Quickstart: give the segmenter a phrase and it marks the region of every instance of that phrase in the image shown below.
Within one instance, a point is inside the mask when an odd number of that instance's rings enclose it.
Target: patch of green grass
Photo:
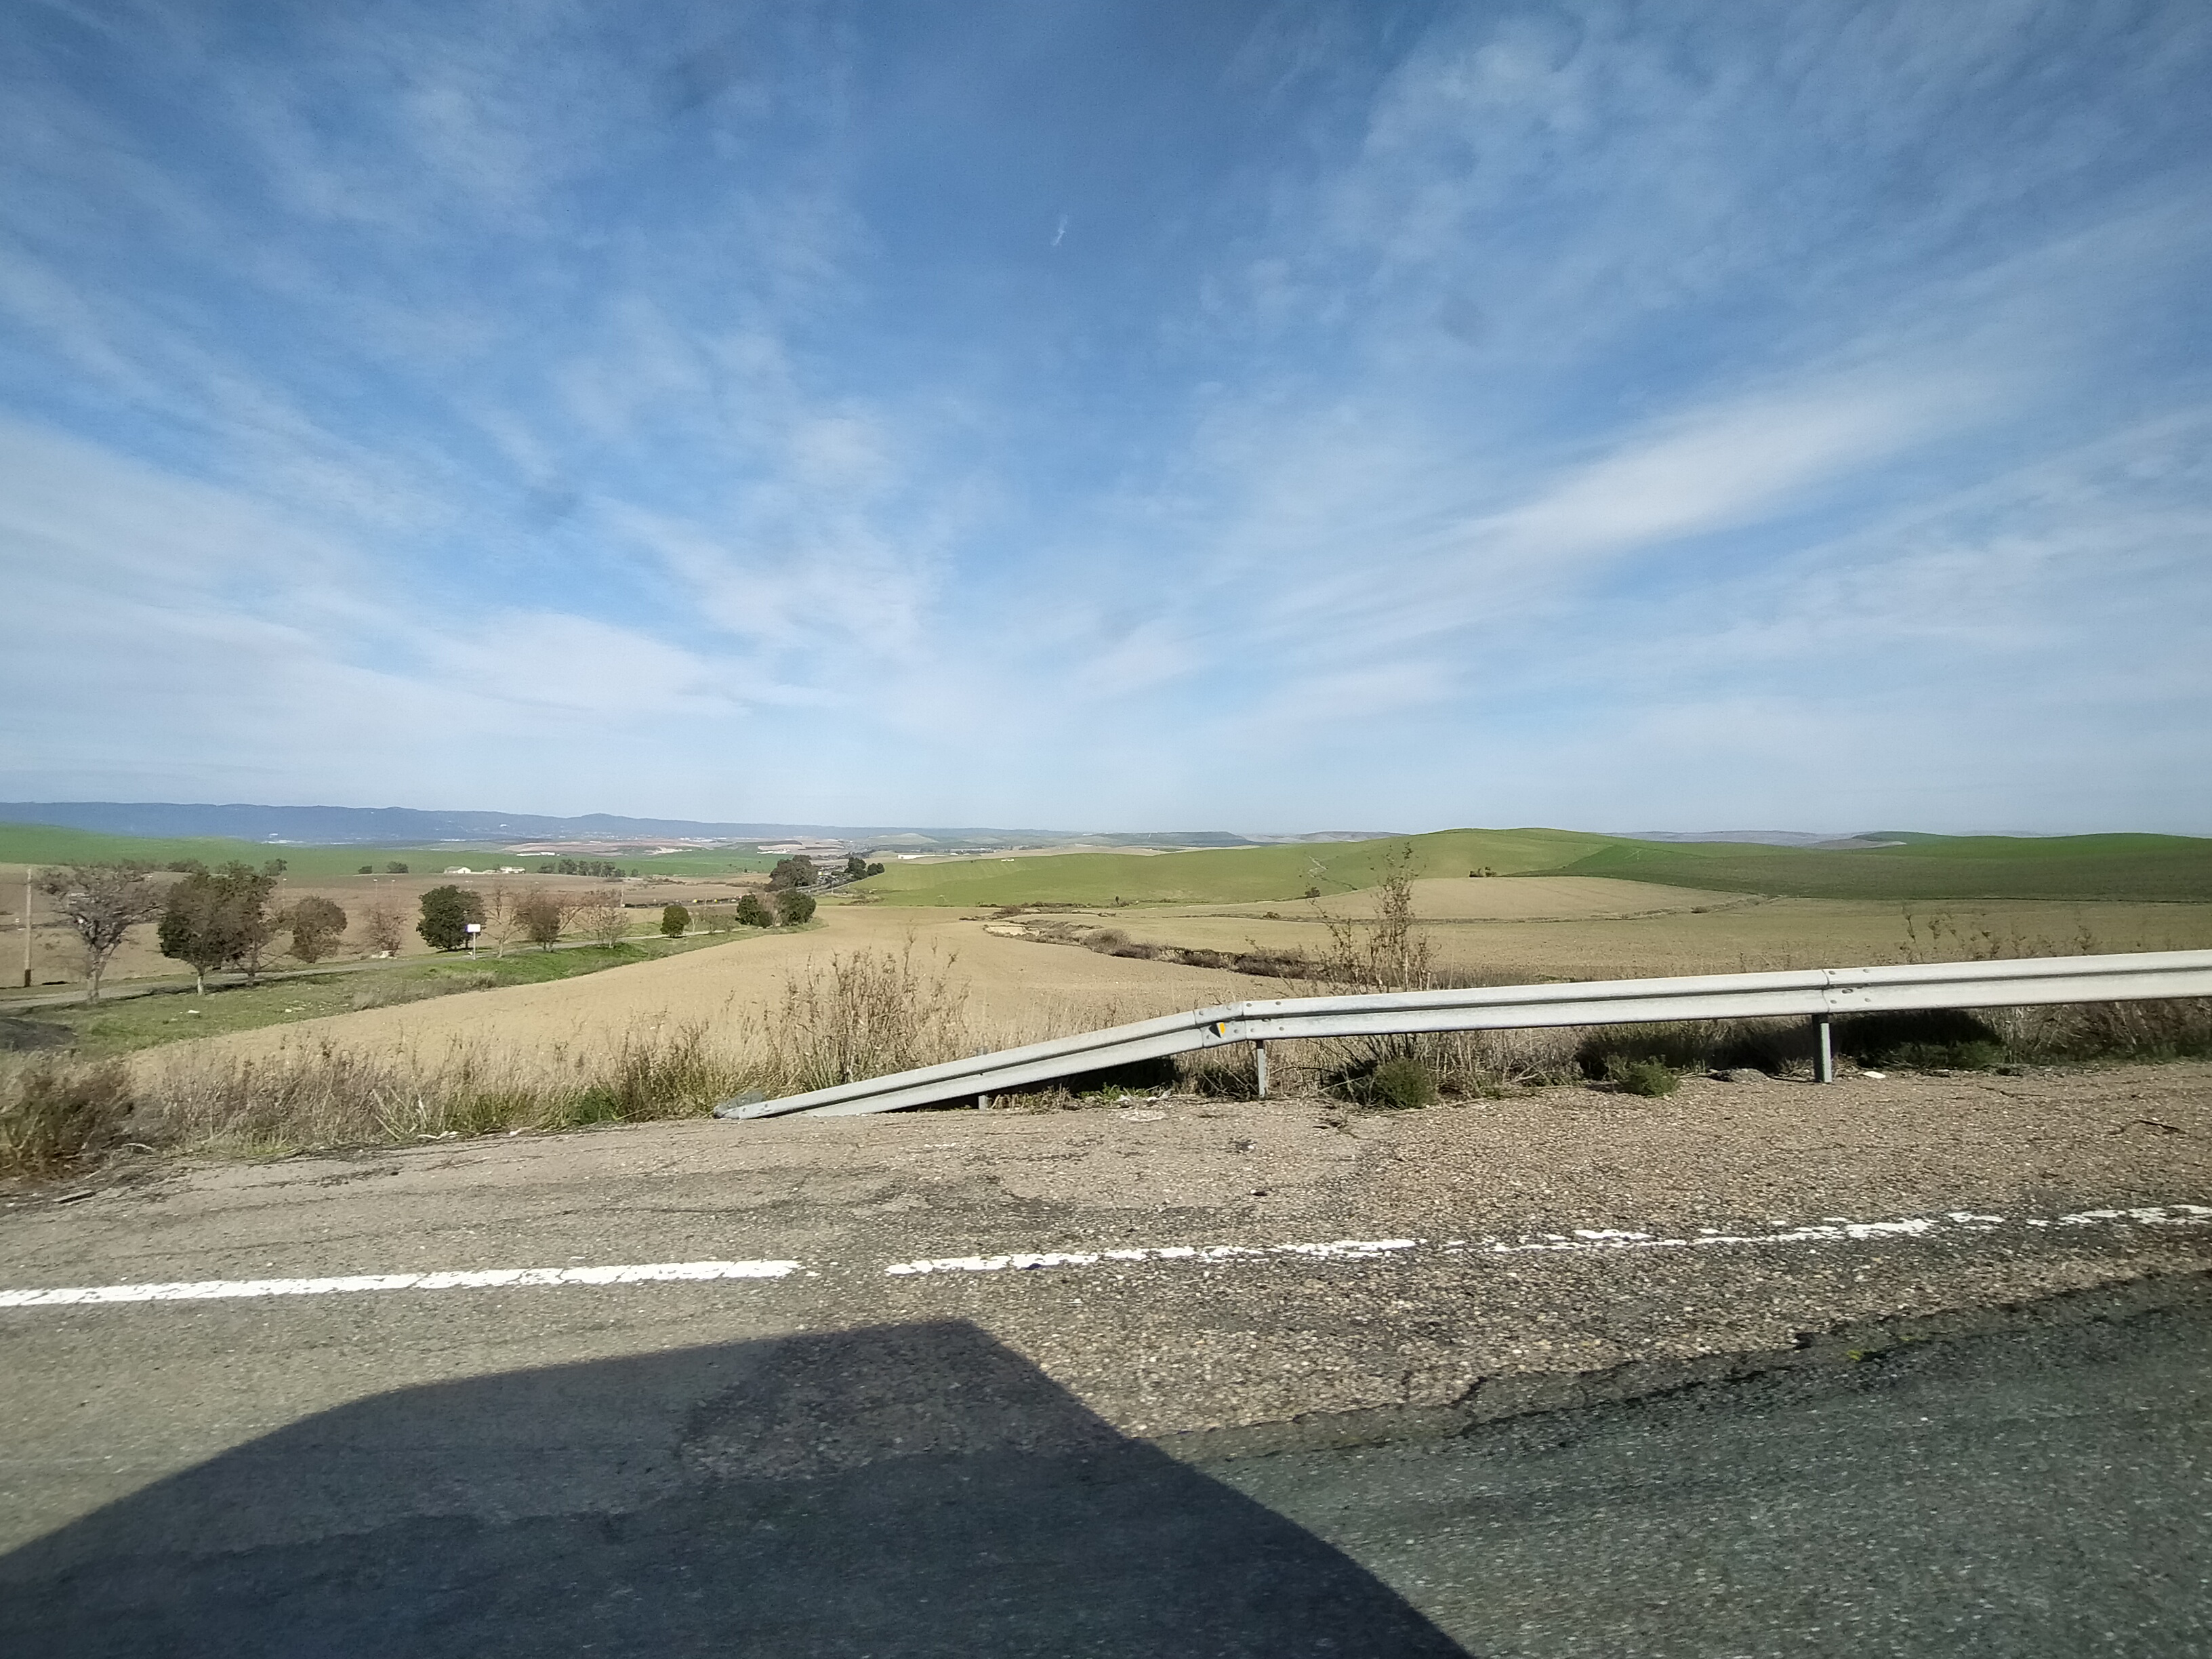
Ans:
[[[883,874],[857,884],[854,890],[898,905],[982,907],[1045,902],[1111,907],[1118,899],[1132,905],[1298,900],[1311,887],[1328,896],[1375,886],[1400,851],[1411,849],[1413,877],[1465,877],[1468,868],[1488,866],[1504,873],[1527,872],[1552,866],[1607,845],[1606,837],[1567,831],[1460,830],[1356,842],[1304,843],[1157,854],[1075,854],[1010,858],[990,854],[938,863],[891,863]]]
[[[412,875],[435,874],[452,866],[520,865],[533,874],[552,854],[516,853],[495,845],[442,843],[433,846],[302,845],[210,837],[140,837],[38,824],[0,823],[0,863],[64,864],[141,860],[158,866],[194,859],[213,868],[234,860],[256,865],[281,857],[292,878],[325,878],[356,874],[365,863],[381,873],[387,861],[406,862]],[[657,856],[637,853],[577,854],[606,860],[645,875],[709,876],[769,871],[775,861],[748,849],[688,851]]]
[[[760,933],[751,929],[743,933],[642,939],[614,947],[593,945],[550,951],[521,951],[500,958],[458,955],[356,971],[323,973],[247,986],[211,987],[204,997],[193,995],[190,987],[100,1004],[75,1004],[36,1011],[41,1023],[67,1026],[76,1033],[77,1054],[88,1058],[117,1055],[183,1040],[263,1028],[462,992],[544,982],[606,970],[694,950],[740,943]]]
[[[2212,902],[2212,839],[2152,835],[2114,834],[2058,837],[1948,837],[1913,835],[1899,846],[1838,851],[1719,843],[1612,842],[1542,873],[1623,878],[1690,888],[1796,897],[1905,902],[1929,900],[2014,899]]]

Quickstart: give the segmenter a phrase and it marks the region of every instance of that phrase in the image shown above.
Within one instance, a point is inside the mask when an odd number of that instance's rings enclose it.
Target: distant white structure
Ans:
[[[452,866],[444,870],[442,873],[449,875],[467,875],[477,873],[467,866]]]

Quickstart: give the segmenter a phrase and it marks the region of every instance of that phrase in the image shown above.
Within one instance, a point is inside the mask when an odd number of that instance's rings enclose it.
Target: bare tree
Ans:
[[[40,884],[76,932],[85,957],[88,1001],[97,1000],[105,969],[132,927],[154,919],[162,912],[163,896],[148,878],[151,866],[137,861],[60,866],[40,878]]]
[[[362,916],[361,925],[365,944],[371,952],[396,956],[404,943],[405,916],[396,900],[379,893]]]
[[[495,956],[502,957],[507,946],[526,931],[526,924],[520,911],[525,897],[502,882],[495,884],[485,896],[482,937],[493,945]]]
[[[629,919],[617,890],[604,889],[592,892],[578,910],[578,921],[582,931],[597,942],[611,948],[621,944],[629,932]]]

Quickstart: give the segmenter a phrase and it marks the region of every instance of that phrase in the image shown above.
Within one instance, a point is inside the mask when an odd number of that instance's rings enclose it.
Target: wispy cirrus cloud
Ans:
[[[2194,299],[2212,264],[2197,87],[2212,60],[2212,23],[2179,3],[2113,14],[2025,4],[1820,6],[1723,19],[1607,3],[1443,11],[1417,24],[1352,4],[1039,14],[986,5],[853,16],[830,6],[677,7],[641,25],[562,3],[494,19],[422,6],[268,17],[207,0],[34,11],[0,91],[1,580],[48,623],[0,692],[49,714],[13,738],[16,793],[216,795],[605,806],[715,816],[1297,827],[1513,818],[1697,824],[1755,809],[1775,822],[2071,824],[2127,763],[2197,743],[2212,698],[2189,650],[2211,483],[2191,462],[2209,379]],[[2143,823],[2197,823],[2212,805],[2176,782],[2111,793]],[[1811,744],[1882,782],[1830,788],[1787,762]],[[1729,762],[1800,793],[1714,793]]]

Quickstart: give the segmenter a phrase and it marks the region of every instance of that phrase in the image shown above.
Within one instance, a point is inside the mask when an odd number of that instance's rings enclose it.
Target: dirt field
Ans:
[[[1759,898],[1593,878],[1527,878],[1415,882],[1415,908],[1440,969],[1511,980],[1729,972],[1903,961],[1909,947],[1922,959],[2212,947],[2212,905],[2016,902],[1914,907],[1911,933],[1901,907],[1850,901]],[[1234,951],[1257,947],[1324,954],[1329,945],[1327,921],[1371,915],[1370,892],[1294,905],[1210,906],[1052,913],[1049,921],[1119,929],[1138,942]]]
[[[980,919],[825,903],[816,928],[793,934],[744,936],[677,957],[554,983],[482,992],[247,1032],[161,1050],[258,1055],[329,1043],[374,1053],[406,1050],[433,1056],[455,1042],[476,1042],[523,1055],[559,1046],[571,1052],[612,1044],[634,1029],[701,1022],[733,1032],[748,1017],[775,1004],[790,972],[836,952],[871,947],[902,951],[911,939],[918,961],[938,960],[969,988],[969,1012],[979,1043],[994,1046],[1189,1007],[1282,994],[1282,981],[1112,957],[988,935]]]
[[[970,1024],[978,1047],[997,1047],[1209,1004],[1310,994],[1311,984],[1097,952],[1018,936],[1021,918],[830,902],[821,907],[818,927],[794,935],[734,935],[729,944],[570,981],[480,992],[173,1045],[163,1053],[258,1056],[331,1044],[360,1052],[435,1057],[463,1042],[498,1050],[526,1066],[537,1055],[603,1050],[629,1033],[705,1023],[718,1040],[736,1045],[747,1021],[774,1006],[793,971],[854,948],[914,949],[967,987]],[[1903,915],[1889,907],[1828,901],[1752,899],[1608,880],[1536,879],[1421,882],[1416,895],[1440,969],[1503,980],[1720,972],[1898,960],[1906,939]],[[1920,913],[1913,926],[1930,957],[1967,957],[1983,930],[1994,937],[2070,950],[2085,933],[2096,950],[2212,946],[2212,906],[2014,903]],[[1268,917],[1263,906],[1049,913],[1043,923],[1118,927],[1139,941],[1237,951],[1254,944],[1323,953],[1329,939],[1319,914],[1358,915],[1371,899],[1354,895]],[[682,898],[721,883],[666,890]],[[1946,916],[1943,933],[1929,939],[1930,917]]]

